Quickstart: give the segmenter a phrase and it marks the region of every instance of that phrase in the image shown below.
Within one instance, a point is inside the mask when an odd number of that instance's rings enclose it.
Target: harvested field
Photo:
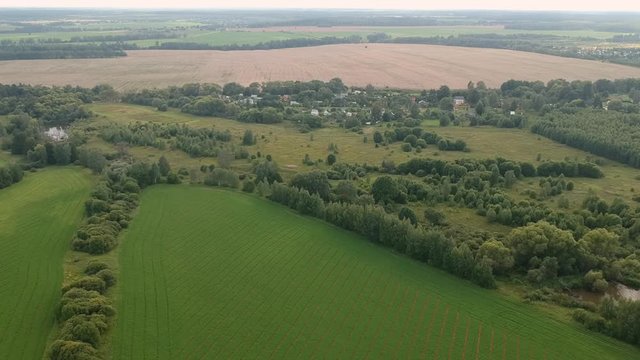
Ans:
[[[220,84],[235,81],[247,85],[254,81],[295,80],[306,81],[316,79],[327,80],[339,76],[349,85],[363,86],[367,84],[412,89],[434,88],[444,84],[454,88],[465,88],[469,81],[484,81],[488,86],[495,87],[510,79],[547,81],[551,79],[588,80],[640,77],[640,68],[516,51],[427,45],[377,44],[350,44],[262,51],[169,51],[155,50],[131,51],[127,58],[99,59],[27,60],[0,62],[0,83],[19,83],[92,86],[101,83],[108,83],[119,89],[141,88],[155,86],[178,85],[191,82],[211,82]]]

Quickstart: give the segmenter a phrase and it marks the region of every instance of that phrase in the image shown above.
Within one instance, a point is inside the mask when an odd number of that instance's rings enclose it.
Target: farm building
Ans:
[[[461,106],[465,104],[465,98],[462,96],[456,96],[453,98],[454,104],[454,106]]]

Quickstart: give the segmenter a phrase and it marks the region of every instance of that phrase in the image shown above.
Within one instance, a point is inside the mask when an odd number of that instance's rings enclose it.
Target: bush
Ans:
[[[71,288],[62,295],[59,317],[62,322],[74,316],[84,314],[86,315],[99,314],[109,317],[114,315],[115,311],[111,305],[108,299],[96,291],[90,291],[80,288]]]
[[[87,343],[78,341],[55,340],[52,344],[49,350],[49,359],[54,360],[99,360],[98,353],[92,346]]]
[[[108,265],[106,263],[98,261],[92,261],[90,262],[89,262],[84,272],[87,275],[94,275],[100,271],[106,269],[108,269]]]
[[[181,182],[180,178],[174,173],[170,172],[167,176],[167,183],[170,184],[180,184]]]
[[[76,315],[66,321],[61,330],[60,337],[62,340],[73,341],[79,341],[90,344],[96,348],[100,345],[101,339],[101,335],[107,330],[108,326],[104,315]]]
[[[605,328],[605,319],[601,316],[597,314],[587,311],[583,309],[575,309],[572,314],[572,318],[578,322],[582,323],[586,327],[591,330],[596,331],[603,331]]]
[[[105,281],[100,278],[96,276],[86,276],[79,279],[64,287],[63,288],[63,292],[67,292],[69,290],[73,288],[80,288],[89,291],[95,291],[99,293],[104,293],[107,287]],[[104,269],[100,271],[105,271]]]
[[[108,288],[116,284],[116,278],[114,273],[109,269],[104,269],[95,274],[95,276],[103,280],[105,284],[106,288]]]
[[[248,180],[243,183],[242,190],[243,192],[252,193],[254,192],[255,188],[255,184],[253,181],[249,180]]]

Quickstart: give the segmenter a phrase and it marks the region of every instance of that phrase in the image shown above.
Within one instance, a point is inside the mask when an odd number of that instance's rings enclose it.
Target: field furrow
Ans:
[[[295,213],[278,205],[246,194],[194,186],[154,186],[143,193],[139,212],[123,239],[120,255],[120,295],[118,299],[118,319],[112,346],[114,359],[146,358],[161,359],[304,358],[503,359],[533,359],[556,358],[552,354],[584,359],[626,359],[637,350],[613,340],[549,318],[529,305],[502,297],[495,292],[482,289],[437,270],[390,252],[350,233]]]

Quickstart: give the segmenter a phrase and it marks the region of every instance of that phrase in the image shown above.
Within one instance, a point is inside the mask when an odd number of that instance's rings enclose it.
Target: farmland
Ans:
[[[143,193],[140,212],[125,236],[120,254],[121,282],[116,333],[112,351],[115,359],[140,358],[248,358],[368,357],[433,358],[533,358],[629,359],[636,355],[634,348],[558,321],[519,301],[471,286],[442,272],[395,255],[349,233],[292,213],[277,205],[246,195],[197,187],[179,187],[157,186]]]
[[[55,318],[55,308],[60,295],[60,288],[63,278],[63,257],[69,246],[69,240],[82,216],[84,199],[88,195],[91,184],[87,173],[77,168],[54,168],[27,175],[22,182],[0,192],[0,224],[0,255],[2,259],[0,270],[3,274],[0,283],[0,352],[3,358],[12,359],[37,359],[42,357],[47,339],[53,329]]]
[[[233,81],[248,85],[253,82],[284,80],[303,80],[341,78],[350,86],[363,86],[370,84],[381,87],[416,89],[434,88],[444,84],[454,88],[464,88],[470,80],[483,81],[489,86],[494,87],[509,79],[536,80],[546,81],[558,78],[573,80],[594,80],[602,78],[640,77],[640,69],[619,65],[515,51],[428,45],[378,44],[350,44],[262,51],[186,51],[156,50],[130,51],[126,58],[100,59],[29,60],[4,61],[0,63],[0,77],[4,83],[17,83],[91,86],[106,82],[119,89],[126,89],[173,85],[195,82],[229,83]]]

